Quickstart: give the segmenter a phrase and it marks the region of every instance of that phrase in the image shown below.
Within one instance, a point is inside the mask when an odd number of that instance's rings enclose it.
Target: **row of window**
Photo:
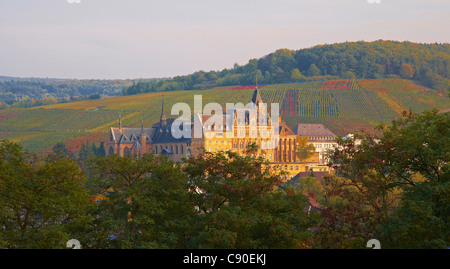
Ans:
[[[309,140],[335,140],[335,138],[333,137],[324,137],[320,136],[318,137],[309,137]]]

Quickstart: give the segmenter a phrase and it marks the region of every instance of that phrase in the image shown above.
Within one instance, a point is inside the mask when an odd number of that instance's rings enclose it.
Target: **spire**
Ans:
[[[121,129],[121,114],[119,114],[119,129]]]
[[[258,85],[257,74],[255,74],[255,90],[253,94],[253,96],[251,100],[256,106],[260,105],[258,104],[263,102],[262,101],[258,88]]]
[[[162,109],[160,121],[161,127],[166,125],[167,122],[164,111],[164,99],[162,102]]]
[[[258,106],[260,104],[258,103],[263,103],[258,89],[257,86],[256,87],[251,100],[254,104]]]
[[[141,132],[145,131],[144,130],[144,121],[142,118],[141,127]]]

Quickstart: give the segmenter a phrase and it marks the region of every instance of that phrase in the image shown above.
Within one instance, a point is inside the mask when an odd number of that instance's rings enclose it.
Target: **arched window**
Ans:
[[[182,144],[181,147],[181,154],[184,154],[184,148]]]
[[[176,152],[177,156],[178,154],[178,145],[175,146]]]
[[[125,147],[124,150],[124,155],[126,155],[130,154],[130,149],[127,147]]]

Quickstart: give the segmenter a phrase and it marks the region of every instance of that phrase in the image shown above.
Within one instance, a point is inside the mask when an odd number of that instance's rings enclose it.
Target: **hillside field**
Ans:
[[[248,102],[251,98],[254,86],[231,86],[195,91],[173,91],[114,97],[96,100],[58,104],[28,108],[0,109],[0,139],[8,139],[20,143],[27,149],[34,151],[47,151],[59,141],[66,142],[70,149],[75,150],[84,142],[98,142],[106,140],[110,127],[118,126],[118,117],[122,114],[122,127],[140,127],[142,119],[146,128],[159,121],[161,111],[161,104],[164,99],[166,118],[174,118],[178,115],[171,116],[171,108],[175,103],[184,102],[190,105],[193,111],[194,95],[202,95],[203,106],[210,102],[217,102],[225,108],[226,103]],[[379,123],[387,123],[400,115],[401,111],[409,109],[417,113],[433,108],[445,110],[450,108],[450,99],[441,92],[417,85],[410,81],[398,79],[342,80],[264,85],[259,86],[262,99],[267,103],[279,103],[281,116],[292,127],[298,123],[322,123],[340,136],[366,129],[370,130]]]

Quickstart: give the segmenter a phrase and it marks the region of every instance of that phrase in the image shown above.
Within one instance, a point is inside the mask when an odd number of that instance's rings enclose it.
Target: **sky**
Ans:
[[[424,43],[450,43],[450,0],[445,0],[0,0],[0,76],[82,79],[127,79],[169,77],[188,74],[198,71],[216,71],[232,67],[235,63],[243,65],[253,58],[259,58],[282,48],[297,50],[323,44],[330,44],[351,41],[397,40]]]

